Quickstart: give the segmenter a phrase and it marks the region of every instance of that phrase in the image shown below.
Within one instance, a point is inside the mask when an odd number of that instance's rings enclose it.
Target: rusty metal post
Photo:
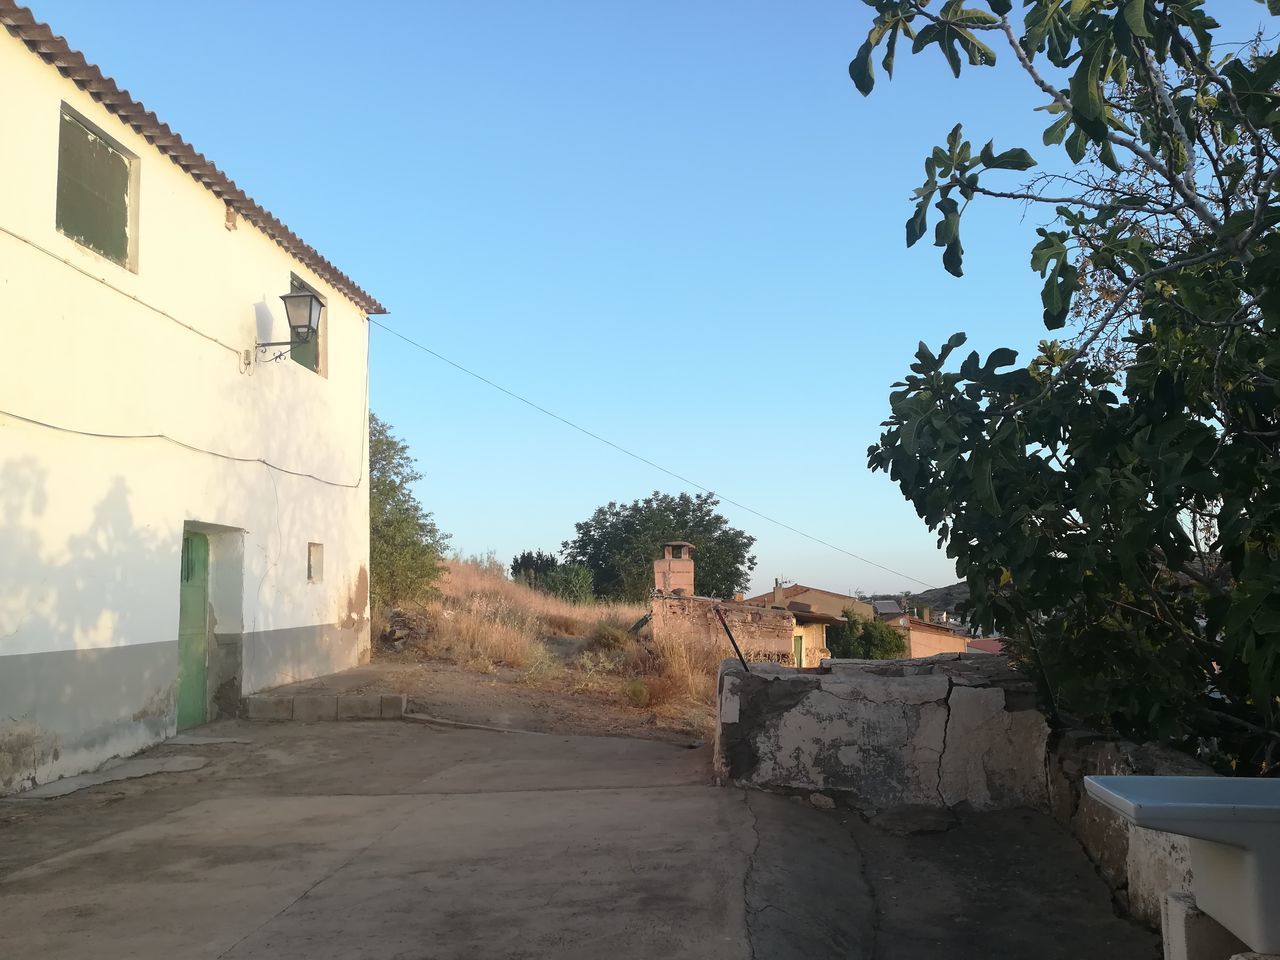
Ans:
[[[716,615],[728,637],[733,648],[744,669],[747,673],[751,672],[749,667],[735,639],[719,605],[714,607]]]

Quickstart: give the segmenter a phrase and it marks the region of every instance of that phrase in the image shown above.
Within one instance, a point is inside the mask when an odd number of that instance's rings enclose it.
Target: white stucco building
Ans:
[[[385,312],[378,303],[235,186],[227,177],[12,0],[0,0],[0,351],[0,793],[93,768],[219,713],[246,693],[355,665],[369,655],[367,457],[368,315]],[[312,291],[324,304],[317,333],[303,344],[290,332],[281,295]]]

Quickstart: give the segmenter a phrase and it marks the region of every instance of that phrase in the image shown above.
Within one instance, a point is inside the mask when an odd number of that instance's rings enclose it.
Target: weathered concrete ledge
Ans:
[[[334,694],[313,693],[289,695],[253,695],[243,699],[243,714],[246,719],[254,721],[293,721],[304,722],[350,720],[398,720],[404,717],[406,698],[403,694]]]
[[[977,810],[1047,806],[1043,759],[1049,726],[1035,708],[1034,687],[999,657],[960,661],[958,654],[944,654],[923,661],[825,661],[818,672],[800,672],[770,664],[753,664],[749,674],[735,660],[722,666],[719,685],[721,721],[717,729],[716,763],[720,777],[740,784],[808,791],[837,791],[868,815],[902,805],[956,806],[963,803]]]
[[[1037,702],[1035,686],[1003,657],[984,654],[942,654],[928,659],[888,661],[824,660],[818,670],[797,670],[766,663],[752,663],[749,674],[736,659],[723,662],[718,680],[719,716],[715,738],[715,767],[720,781],[769,790],[833,795],[869,816],[904,806],[996,810],[1028,807],[1049,813],[1077,838],[1111,889],[1118,906],[1152,927],[1159,927],[1163,894],[1190,891],[1189,856],[1184,839],[1134,827],[1084,794],[1083,777],[1097,774],[1212,775],[1212,771],[1186,756],[1158,746],[1130,744],[1080,730],[1053,730]]]

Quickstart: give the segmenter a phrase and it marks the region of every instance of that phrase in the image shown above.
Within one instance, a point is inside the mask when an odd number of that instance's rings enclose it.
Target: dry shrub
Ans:
[[[619,651],[625,649],[631,642],[632,638],[629,632],[611,619],[601,619],[595,626],[584,648],[588,650],[609,651]]]
[[[643,679],[635,678],[625,683],[621,688],[621,692],[626,700],[634,707],[641,708],[648,706],[650,702],[650,694],[648,686]]]
[[[565,636],[576,636],[582,628],[582,621],[564,614],[556,613],[548,613],[543,616],[543,620],[548,633]]]
[[[382,638],[389,632],[390,626],[386,610],[375,607],[371,609],[370,626],[371,631],[370,635],[375,640]]]
[[[494,663],[521,667],[533,645],[540,644],[541,626],[538,620],[492,596],[474,595],[464,602],[453,604],[448,599],[428,603],[425,608],[432,622],[431,634],[426,643],[427,652],[434,655],[447,656],[463,664],[483,664],[486,660],[490,666],[482,672],[490,672]]]
[[[544,644],[538,643],[531,647],[522,672],[515,682],[530,686],[544,686],[551,685],[562,679],[566,672],[563,662],[547,649]]]
[[[715,697],[715,681],[724,653],[720,646],[695,637],[670,636],[657,638],[653,640],[650,671],[665,684],[663,699],[685,699],[707,706],[713,705]],[[656,691],[650,690],[652,696]]]
[[[670,678],[660,675],[649,675],[635,678],[622,685],[621,690],[622,695],[629,704],[638,708],[651,707],[659,707],[666,704],[678,704],[681,699],[678,695],[677,684]]]
[[[576,689],[592,689],[597,685],[594,681],[607,677],[617,677],[631,672],[632,661],[626,652],[612,650],[585,650],[574,659],[572,666],[579,675],[580,679]]]

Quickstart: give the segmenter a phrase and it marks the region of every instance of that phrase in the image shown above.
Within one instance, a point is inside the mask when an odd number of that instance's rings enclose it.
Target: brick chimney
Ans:
[[[773,593],[772,606],[785,607],[786,604],[784,594],[784,588],[781,580],[775,577],[775,583],[773,589]]]
[[[660,593],[678,596],[694,596],[694,562],[692,556],[694,545],[684,541],[672,541],[662,545],[663,556],[654,562],[655,589]]]

